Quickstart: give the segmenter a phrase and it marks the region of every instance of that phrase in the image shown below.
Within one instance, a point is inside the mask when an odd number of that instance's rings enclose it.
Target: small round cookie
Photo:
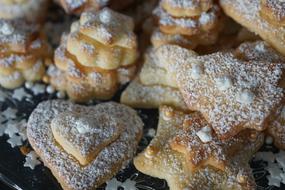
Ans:
[[[40,103],[29,118],[27,126],[27,134],[29,142],[44,163],[51,171],[61,185],[64,190],[91,190],[95,189],[111,178],[131,161],[136,152],[137,147],[142,135],[143,123],[136,111],[124,105],[113,102],[102,103],[94,106],[85,106],[77,105],[69,101],[57,100],[51,100]]]
[[[91,11],[82,13],[79,22],[73,23],[70,33],[67,38],[67,49],[69,53],[73,54],[82,65],[93,67],[99,67],[108,70],[116,69],[119,67],[134,64],[138,56],[137,51],[137,38],[133,31],[134,29],[134,21],[129,17],[113,11],[109,8],[105,8],[97,12],[91,12]]]
[[[219,7],[215,4],[208,12],[204,12],[200,15],[196,17],[173,17],[160,6],[159,6],[154,10],[154,14],[157,16],[160,30],[165,33],[170,34],[180,34],[189,36],[199,34],[202,32],[208,31],[213,29],[214,28],[218,25],[221,11]]]
[[[7,19],[18,19],[18,18],[27,20],[28,21],[42,21],[46,13],[46,11],[48,7],[49,0],[1,0],[0,3],[0,18]]]
[[[285,26],[285,1],[279,0],[261,0],[261,4],[260,15],[265,19],[272,24],[279,26]]]
[[[29,24],[23,20],[6,20],[0,19],[0,81],[0,85],[5,88],[12,89],[16,88],[22,85],[26,81],[37,81],[41,80],[45,72],[45,62],[50,60],[51,51],[43,33],[38,25],[33,24]]]
[[[213,5],[213,0],[162,0],[161,3],[162,8],[166,10],[169,14],[175,17],[193,17],[201,15],[203,12],[207,12]]]

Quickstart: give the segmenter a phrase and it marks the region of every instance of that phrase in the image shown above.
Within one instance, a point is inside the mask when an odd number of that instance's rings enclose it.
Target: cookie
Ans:
[[[36,24],[31,24],[23,20],[8,20],[0,19],[0,85],[5,88],[12,89],[16,88],[20,86],[26,81],[37,81],[41,80],[44,75],[45,71],[45,63],[49,61],[51,56],[51,50],[49,45],[46,40],[45,36],[41,30],[40,26]]]
[[[79,102],[86,102],[93,99],[95,97],[99,99],[110,99],[114,95],[118,88],[120,84],[124,84],[132,80],[136,72],[136,66],[121,67],[116,70],[104,70],[97,67],[87,67],[82,65],[76,61],[76,58],[68,53],[63,43],[55,52],[55,62],[56,66],[50,66],[48,70],[48,76],[49,76],[51,85],[57,89],[62,91],[66,91],[69,97],[73,100]]]
[[[210,8],[212,8],[214,3],[213,0],[201,0],[203,1],[197,0],[162,0],[161,2],[161,6],[170,14],[175,17],[193,17],[201,15],[203,12],[207,12]]]
[[[154,10],[154,14],[157,16],[160,30],[165,33],[170,34],[179,34],[188,36],[200,34],[200,33],[214,29],[218,24],[219,22],[220,12],[220,8],[216,5],[215,5],[207,12],[203,12],[200,16],[196,17],[183,17],[181,18],[172,16],[161,7],[159,6]]]
[[[137,77],[123,92],[121,96],[121,102],[125,104],[129,105],[133,107],[150,108],[158,108],[161,104],[171,105],[177,107],[181,109],[185,109],[186,107],[181,95],[178,89],[177,83],[175,82],[175,78],[166,71],[164,63],[159,61],[154,48],[150,48],[147,52],[144,57],[144,62],[140,72]]]
[[[226,14],[231,17],[237,22],[245,27],[251,31],[259,35],[262,39],[266,41],[282,54],[285,55],[285,28],[281,26],[277,26],[271,22],[263,18],[260,13],[262,4],[262,1],[258,0],[253,0],[249,1],[245,0],[238,1],[232,0],[220,0],[220,4]],[[267,1],[270,2],[275,2],[276,5],[278,1]],[[283,5],[284,3],[279,2]]]
[[[75,0],[56,0],[57,3],[63,7],[66,13],[71,14],[80,14],[85,11],[88,10],[98,10],[103,8],[107,6],[109,6],[114,9],[122,9],[131,4],[132,2],[133,4],[133,0],[126,0],[119,3],[115,0],[79,0],[81,1]]]
[[[133,32],[134,26],[133,20],[129,17],[113,11],[107,8],[105,8],[98,12],[90,12],[92,11],[81,13],[80,21],[73,24],[71,28],[71,32],[67,38],[67,50],[77,58],[77,59],[82,65],[92,67],[94,66],[109,70],[115,69],[119,67],[134,64],[137,57],[137,41],[136,36]]]
[[[239,59],[231,52],[219,52],[203,56],[197,56],[195,52],[177,46],[169,45],[158,48],[158,55],[160,62],[164,62],[170,72],[176,77],[176,81],[187,105],[190,110],[196,110],[201,112],[206,119],[212,126],[215,131],[220,138],[226,139],[236,135],[245,128],[249,128],[261,131],[266,129],[270,121],[274,119],[274,115],[284,100],[283,88],[279,84],[283,79],[283,64],[263,61],[253,61],[255,60],[246,61]]]
[[[143,108],[148,109],[157,108],[161,105],[169,105],[178,108],[178,109],[187,110],[187,106],[185,104],[181,94],[179,90],[168,86],[156,85],[147,86],[142,84],[139,80],[140,79],[134,79],[123,92],[121,96],[120,102],[135,108]]]
[[[285,2],[281,0],[261,0],[260,11],[260,15],[270,23],[279,26],[285,26]]]
[[[30,116],[27,129],[28,140],[47,168],[49,168],[64,190],[89,190],[94,189],[111,178],[131,160],[135,153],[139,141],[142,135],[142,130],[143,124],[136,112],[129,107],[112,102],[104,103],[89,107],[77,105],[67,101],[59,100],[53,100],[40,103]]]
[[[159,123],[156,135],[147,148],[134,159],[135,167],[142,173],[166,180],[171,190],[198,189],[255,189],[255,182],[248,163],[252,156],[263,144],[264,135],[260,132],[249,130],[245,131],[237,136],[222,142],[216,138],[213,132],[209,132],[208,128],[209,126],[200,114],[196,112],[192,113],[185,113],[177,111],[170,107],[162,106],[160,109]],[[226,159],[223,168],[218,168],[218,165],[214,164],[213,160],[220,160]],[[200,167],[193,170],[189,169],[193,163]],[[238,148],[231,149],[231,146]]]
[[[46,14],[46,12],[48,8],[49,1],[47,0],[2,0],[0,3],[0,18],[3,19],[24,19],[31,22],[40,21],[42,21]]]

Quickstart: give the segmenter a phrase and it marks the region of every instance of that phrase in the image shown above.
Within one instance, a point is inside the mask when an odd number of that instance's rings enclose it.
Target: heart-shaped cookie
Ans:
[[[82,165],[86,165],[94,159],[103,148],[118,138],[123,130],[125,126],[116,118],[111,115],[107,115],[102,112],[98,113],[96,118],[91,114],[87,112],[79,113],[68,112],[66,113],[62,113],[53,118],[51,122],[51,127],[53,135],[55,139],[63,148],[66,152],[74,156]]]
[[[143,123],[135,111],[128,107],[114,102],[100,104],[88,107],[74,104],[68,101],[56,100],[40,103],[31,115],[29,119],[27,132],[29,141],[44,163],[51,171],[65,190],[87,190],[96,188],[110,178],[115,174],[132,159],[141,136]]]

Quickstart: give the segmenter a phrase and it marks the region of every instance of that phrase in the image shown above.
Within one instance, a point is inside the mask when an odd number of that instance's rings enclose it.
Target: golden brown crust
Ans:
[[[260,11],[260,15],[269,22],[274,25],[279,26],[285,26],[285,3],[284,1],[276,0],[261,0]]]

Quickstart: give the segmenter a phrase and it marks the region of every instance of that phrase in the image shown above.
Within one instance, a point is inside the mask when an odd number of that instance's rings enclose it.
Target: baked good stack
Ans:
[[[8,20],[0,19],[0,81],[0,85],[5,88],[12,89],[20,87],[25,81],[40,81],[45,74],[45,63],[50,62],[51,50],[39,25],[35,24],[31,24],[23,20]]]
[[[159,5],[153,12],[157,20],[158,28],[154,32],[151,38],[151,40],[154,46],[157,47],[164,44],[174,44],[179,45],[186,48],[193,49],[198,45],[210,45],[215,43],[221,28],[222,23],[221,18],[221,10],[216,2],[212,0],[205,0],[201,1],[193,0],[161,0]]]
[[[61,44],[55,52],[55,63],[56,67],[53,66],[49,68],[49,72],[51,84],[60,90],[66,91],[70,98],[76,101],[83,102],[96,98],[101,99],[110,99],[116,92],[120,84],[124,84],[131,80],[136,71],[137,47],[137,41],[136,36],[133,32],[134,26],[133,20],[129,17],[113,11],[109,8],[105,8],[95,12],[89,11],[82,13],[80,20],[72,24],[70,33],[63,37]]]

